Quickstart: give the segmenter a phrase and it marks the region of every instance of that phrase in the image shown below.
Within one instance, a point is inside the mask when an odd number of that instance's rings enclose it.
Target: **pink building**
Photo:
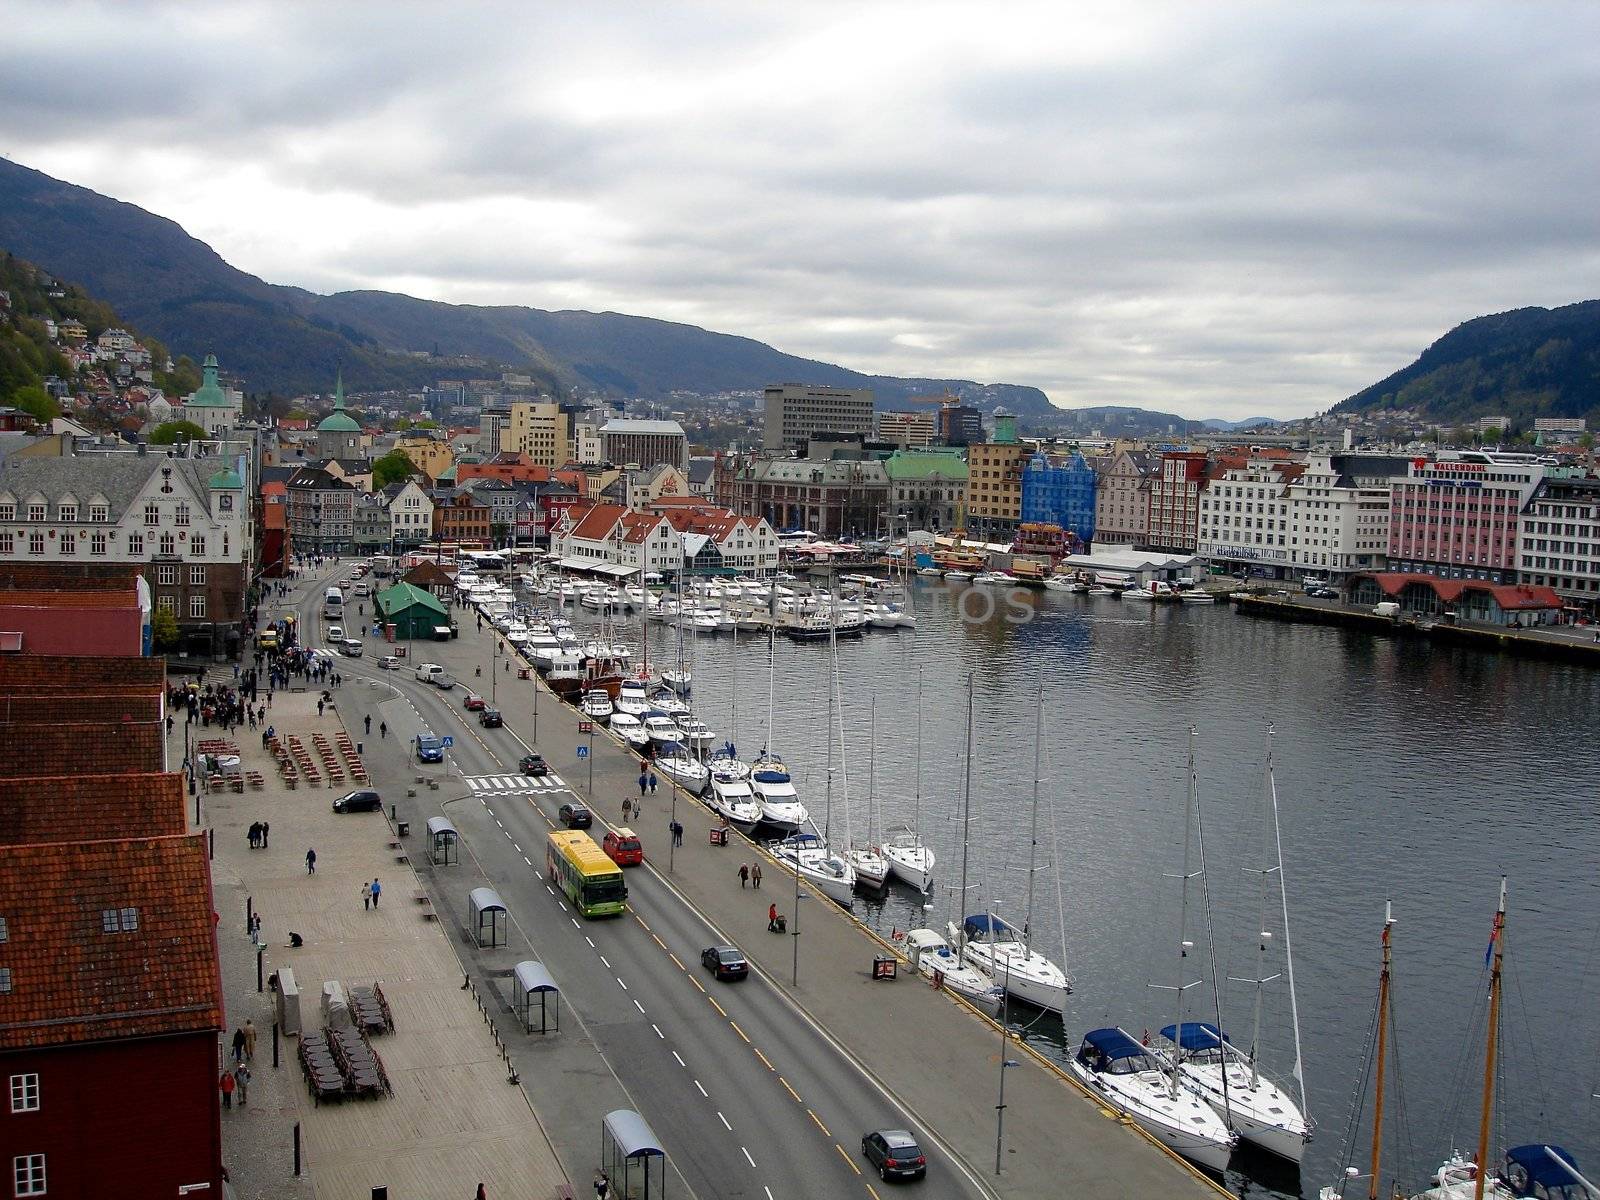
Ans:
[[[1518,527],[1522,510],[1544,476],[1545,466],[1528,456],[1468,452],[1447,460],[1413,459],[1407,478],[1396,482],[1391,489],[1389,565],[1391,571],[1507,583],[1516,581]]]

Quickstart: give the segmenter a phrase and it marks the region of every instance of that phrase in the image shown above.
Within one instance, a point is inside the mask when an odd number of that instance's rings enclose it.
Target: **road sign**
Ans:
[[[576,748],[577,754],[577,758],[581,760],[588,758],[589,754],[589,748],[586,746],[579,746]]]
[[[593,724],[589,721],[580,721],[578,724],[578,734],[591,734],[593,731]]]
[[[442,737],[442,744],[444,748],[452,748],[454,744],[454,739],[452,735],[446,735]]]

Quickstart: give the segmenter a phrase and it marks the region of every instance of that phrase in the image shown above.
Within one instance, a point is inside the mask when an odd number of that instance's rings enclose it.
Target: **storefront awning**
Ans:
[[[597,573],[619,578],[629,577],[639,573],[637,568],[620,564],[611,564],[597,564],[590,568]]]

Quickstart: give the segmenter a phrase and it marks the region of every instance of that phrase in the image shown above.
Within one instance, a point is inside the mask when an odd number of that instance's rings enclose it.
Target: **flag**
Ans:
[[[1498,920],[1492,930],[1488,945],[1485,952],[1484,961],[1485,966],[1489,965],[1498,939],[1500,935],[1500,926]]]

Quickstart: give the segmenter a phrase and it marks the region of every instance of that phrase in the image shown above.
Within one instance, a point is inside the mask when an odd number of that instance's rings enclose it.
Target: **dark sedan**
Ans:
[[[537,753],[530,753],[525,755],[519,760],[518,769],[519,773],[531,777],[541,777],[549,773],[549,768],[541,754]]]
[[[478,719],[480,726],[487,728],[498,728],[503,726],[503,719],[499,709],[485,706],[478,710]]]
[[[878,1170],[881,1179],[902,1178],[921,1179],[926,1173],[926,1159],[913,1135],[906,1130],[881,1130],[868,1133],[863,1139],[862,1152],[872,1166]]]
[[[717,979],[742,979],[748,975],[748,964],[742,953],[737,948],[726,945],[706,947],[702,952],[702,965],[712,972]]]
[[[562,805],[558,811],[558,820],[569,829],[582,829],[591,828],[593,821],[592,813],[585,805],[568,803]]]
[[[356,790],[339,797],[332,802],[332,811],[336,813],[364,812],[381,811],[383,806],[380,794],[372,790]]]

